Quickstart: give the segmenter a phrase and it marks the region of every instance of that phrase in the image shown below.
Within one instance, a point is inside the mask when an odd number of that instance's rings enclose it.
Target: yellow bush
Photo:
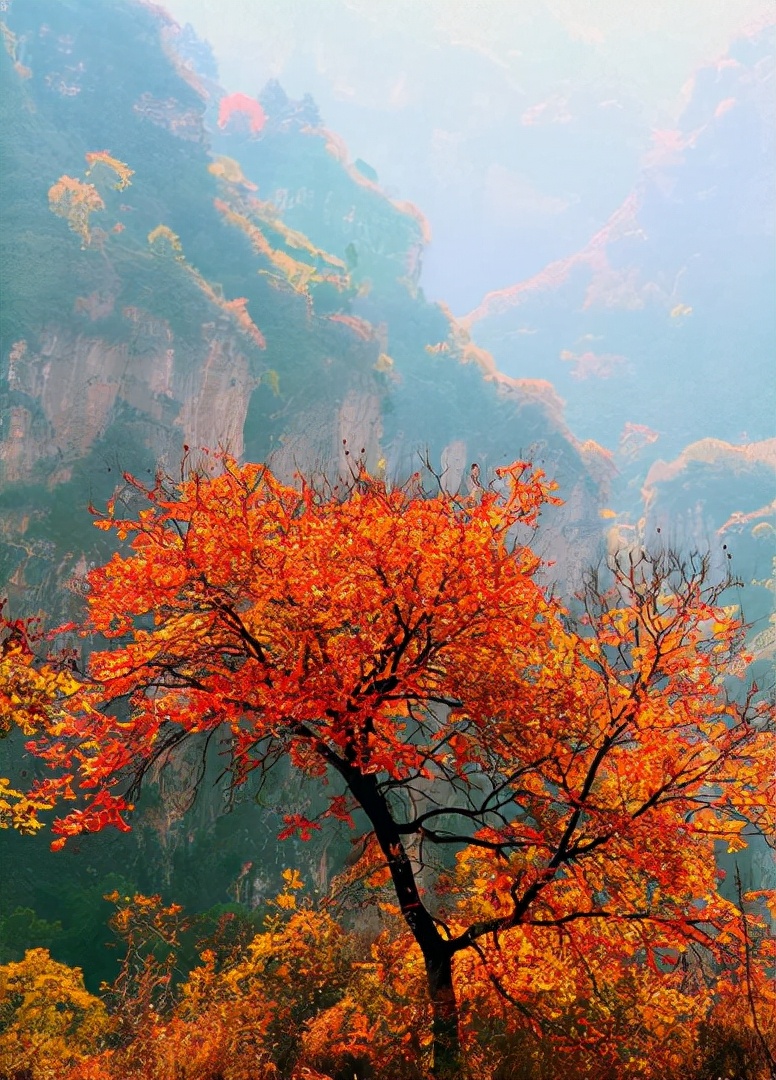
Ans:
[[[109,1029],[109,1019],[104,1004],[85,989],[81,970],[54,961],[46,949],[28,950],[22,960],[0,967],[0,1077],[23,1074],[31,1080],[61,1080],[65,1070],[95,1053],[100,1047]]]

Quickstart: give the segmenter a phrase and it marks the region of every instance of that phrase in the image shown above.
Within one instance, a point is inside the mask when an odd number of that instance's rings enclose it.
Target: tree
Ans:
[[[753,830],[772,836],[771,759],[768,708],[756,686],[738,692],[746,664],[741,621],[721,602],[726,583],[714,581],[706,558],[625,551],[603,575],[591,574],[574,617],[539,582],[540,561],[527,544],[542,507],[556,500],[542,474],[517,461],[463,502],[443,492],[425,497],[416,476],[406,489],[390,489],[359,469],[341,491],[284,486],[263,465],[241,465],[222,454],[214,472],[157,480],[150,490],[128,475],[125,479],[143,508],[119,518],[113,500],[95,524],[132,544],[89,573],[88,617],[80,632],[104,636],[107,647],[91,654],[81,688],[63,702],[46,736],[30,745],[56,772],[33,788],[33,798],[49,805],[77,794],[82,804],[53,823],[57,849],[72,835],[126,824],[132,794],[151,765],[187,740],[224,732],[235,783],[285,757],[329,795],[325,814],[348,821],[363,811],[407,925],[422,954],[433,1015],[434,1073],[455,1072],[460,1052],[453,960],[473,955],[501,995],[524,1009],[534,982],[546,992],[562,968],[596,984],[591,962],[612,985],[641,962],[658,975],[699,954],[720,963],[742,947],[739,910],[720,895],[714,844],[737,850]],[[424,893],[420,883],[432,851],[458,853],[447,898]],[[321,822],[290,813],[281,834],[308,836]]]
[[[80,688],[70,669],[65,655],[57,665],[39,664],[35,651],[36,645],[40,644],[41,630],[33,619],[12,619],[4,613],[5,604],[0,601],[0,740],[8,737],[16,728],[29,737],[52,722],[59,702]],[[10,778],[0,776],[0,828],[13,828],[23,833],[33,833],[43,826],[39,813],[50,808],[50,804],[12,788]]]
[[[0,1074],[4,1077],[61,1076],[72,1066],[94,1054],[109,1026],[109,1020],[104,1004],[85,989],[82,972],[53,960],[46,949],[37,948],[28,951],[23,959],[0,967]],[[31,1062],[36,1072],[28,1070]]]
[[[57,215],[67,220],[70,228],[80,236],[85,248],[91,243],[92,235],[90,224],[90,215],[96,211],[105,209],[105,203],[94,185],[63,174],[49,190],[48,194],[50,209]]]

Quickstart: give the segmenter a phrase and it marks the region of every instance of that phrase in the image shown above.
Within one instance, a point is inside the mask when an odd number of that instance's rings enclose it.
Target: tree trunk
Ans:
[[[350,790],[370,820],[389,869],[401,912],[422,953],[426,969],[428,990],[432,1008],[433,1062],[431,1074],[441,1080],[456,1080],[460,1073],[461,1053],[458,1025],[458,1011],[452,976],[452,959],[454,951],[447,940],[441,936],[433,918],[423,902],[418,889],[412,864],[407,854],[389,805],[373,774],[363,775],[357,768],[340,761],[335,766],[346,781]]]
[[[439,949],[428,955],[424,955],[427,977],[429,995],[432,1007],[433,1060],[432,1075],[447,1080],[458,1076],[461,1065],[461,1052],[458,1025],[458,1009],[452,977],[452,955],[448,949]]]

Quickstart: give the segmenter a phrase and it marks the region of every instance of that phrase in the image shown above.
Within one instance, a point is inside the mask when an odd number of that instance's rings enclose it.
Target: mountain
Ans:
[[[550,0],[506,4],[503,0],[423,0],[297,0],[291,5],[265,0],[233,0],[217,7],[205,0],[168,0],[167,9],[183,24],[190,22],[212,43],[225,83],[253,96],[269,77],[277,77],[292,97],[311,92],[328,123],[376,170],[382,184],[425,209],[434,237],[424,256],[422,284],[428,295],[445,300],[457,314],[472,308],[485,291],[531,276],[547,264],[577,249],[601,227],[633,186],[641,156],[649,150],[651,129],[674,125],[678,94],[688,73],[726,48],[739,31],[769,11],[769,0],[684,0],[681,5],[660,0],[644,5],[605,3],[583,6]]]
[[[353,160],[309,98],[291,99],[270,81],[258,98],[222,90],[207,47],[152,5],[120,0],[16,0],[7,6],[0,53],[3,217],[0,340],[0,571],[13,613],[45,612],[48,624],[79,617],[86,569],[110,554],[104,534],[92,528],[88,507],[122,495],[125,471],[147,480],[159,465],[173,471],[205,445],[266,462],[287,479],[298,469],[341,476],[358,456],[391,481],[404,481],[426,459],[448,491],[463,487],[472,460],[488,471],[527,452],[559,480],[567,503],[547,517],[540,545],[564,589],[596,558],[602,538],[598,508],[613,474],[608,453],[575,437],[565,423],[561,401],[547,381],[507,379],[442,305],[427,302],[418,283],[427,227],[418,209],[387,197],[365,161]],[[217,755],[208,765],[215,782],[184,820],[192,761],[177,761],[150,784],[132,836],[87,837],[68,854],[52,856],[41,839],[2,836],[7,876],[0,899],[0,926],[7,957],[32,944],[49,944],[59,958],[86,967],[92,986],[111,975],[111,962],[102,949],[105,892],[170,892],[197,911],[250,892],[253,904],[272,891],[285,864],[308,865],[326,881],[326,842],[301,850],[276,845],[278,814],[309,797],[278,774],[259,829],[252,799],[233,801],[223,786]],[[12,742],[7,756],[17,774],[30,768],[19,742]],[[255,868],[248,883],[239,874],[247,863]]]
[[[774,606],[776,579],[776,438],[739,447],[711,438],[687,446],[673,462],[656,461],[649,470],[644,487],[644,516],[641,522],[641,541],[648,546],[666,542],[683,551],[707,552],[719,578],[729,573],[740,582],[736,599],[752,631],[750,647],[756,666],[752,676],[763,682],[770,677],[769,667],[776,656],[776,613]]]
[[[769,542],[766,490],[773,477],[764,439],[770,420],[766,372],[771,223],[756,210],[772,164],[767,36],[742,40],[720,67],[697,73],[678,132],[659,140],[635,192],[581,250],[503,294],[491,294],[466,321],[424,296],[421,274],[430,231],[421,210],[388,194],[370,163],[350,153],[308,94],[292,98],[272,79],[256,94],[226,93],[208,46],[153,5],[125,0],[14,0],[6,6],[0,54],[3,216],[0,347],[0,570],[14,613],[43,611],[51,623],[79,616],[86,568],[109,555],[105,534],[92,528],[87,506],[122,494],[125,470],[145,479],[207,445],[268,463],[285,479],[298,470],[346,476],[354,457],[391,481],[403,482],[426,460],[446,490],[462,490],[473,460],[483,472],[526,454],[558,480],[565,504],[546,516],[537,543],[559,588],[567,593],[602,552],[604,521],[616,517],[621,540],[656,536],[657,522],[707,518],[717,557],[734,531],[738,563],[761,618],[770,597],[761,564]],[[102,943],[107,891],[167,892],[196,911],[248,896],[254,905],[273,891],[285,864],[305,865],[324,889],[331,835],[300,849],[275,844],[279,815],[309,796],[278,774],[258,829],[252,799],[234,801],[220,783],[218,759],[207,761],[214,783],[186,817],[191,761],[179,761],[153,778],[131,836],[87,837],[70,852],[52,857],[39,840],[2,836],[9,874],[0,897],[0,929],[10,951],[47,943],[61,959],[87,967],[92,986],[111,974]],[[561,103],[526,98],[525,149],[534,138],[537,157]],[[613,139],[630,114],[579,92],[570,119],[601,109],[601,140]],[[541,200],[558,197],[548,172],[534,177]],[[507,196],[489,208],[496,220],[515,193],[507,176]],[[19,772],[29,767],[18,742],[8,755]],[[705,530],[687,529],[680,538],[702,543]],[[745,426],[752,450],[734,445]],[[736,233],[716,227],[733,213]],[[713,434],[718,443],[686,448]]]
[[[396,477],[414,470],[420,450],[438,466],[443,452],[456,457],[459,483],[467,456],[490,468],[534,444],[550,446],[553,465],[570,492],[580,483],[594,493],[598,481],[579,442],[569,433],[551,387],[503,378],[440,305],[427,303],[417,285],[426,225],[417,209],[391,201],[321,122],[312,100],[289,101],[276,83],[267,86],[253,117],[240,95],[229,96],[194,65],[204,49],[156,8],[120,2],[108,13],[94,0],[58,4],[15,3],[8,16],[4,61],[5,209],[2,346],[4,423],[0,446],[6,530],[14,534],[6,571],[19,590],[33,581],[21,565],[35,562],[35,581],[53,583],[45,561],[62,580],[64,558],[76,563],[96,549],[81,511],[89,499],[108,498],[123,469],[146,474],[160,458],[173,468],[184,446],[220,445],[270,462],[284,475],[301,468],[345,466],[343,442]],[[76,203],[90,185],[100,206],[86,215]],[[63,176],[76,192],[52,193]],[[115,163],[132,173],[123,181]]]
[[[654,132],[652,148],[642,161],[641,178],[606,224],[585,245],[512,286],[488,294],[463,321],[477,342],[491,352],[500,368],[514,377],[548,378],[568,401],[567,415],[572,429],[612,447],[628,442],[633,424],[652,431],[643,465],[658,455],[675,456],[689,443],[711,436],[735,443],[758,441],[773,435],[776,400],[772,348],[776,328],[773,181],[776,170],[773,96],[775,27],[771,24],[737,40],[723,58],[698,70],[686,87],[684,108],[676,128]]]

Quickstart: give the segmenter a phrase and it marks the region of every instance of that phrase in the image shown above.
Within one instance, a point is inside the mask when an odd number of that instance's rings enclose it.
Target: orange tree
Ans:
[[[725,584],[712,581],[706,560],[628,553],[615,560],[603,582],[591,577],[575,619],[539,584],[540,561],[528,545],[532,527],[554,488],[523,462],[498,471],[494,486],[462,501],[443,493],[426,497],[417,483],[393,490],[360,471],[343,491],[284,486],[266,467],[219,457],[218,473],[159,480],[149,489],[127,476],[142,507],[120,518],[112,502],[95,523],[132,544],[89,573],[88,618],[80,630],[106,638],[106,647],[91,654],[80,690],[61,702],[45,736],[30,745],[55,771],[32,790],[36,805],[76,798],[80,803],[52,825],[58,848],[72,835],[126,824],[132,790],[154,761],[186,740],[222,729],[236,782],[281,756],[322,785],[330,815],[347,820],[357,807],[367,818],[403,917],[423,956],[432,1013],[433,1069],[439,1075],[455,1071],[461,1053],[453,958],[472,952],[519,1007],[531,995],[532,978],[520,980],[521,956],[539,978],[550,930],[564,943],[564,965],[585,969],[586,956],[600,955],[604,981],[614,985],[635,962],[665,968],[686,952],[704,949],[719,961],[738,948],[739,912],[719,895],[714,844],[736,850],[753,829],[770,835],[768,712],[757,689],[732,685],[745,667],[741,624],[720,599]],[[447,909],[419,886],[431,850],[458,852],[454,904]],[[291,813],[281,835],[309,835],[320,823]]]

